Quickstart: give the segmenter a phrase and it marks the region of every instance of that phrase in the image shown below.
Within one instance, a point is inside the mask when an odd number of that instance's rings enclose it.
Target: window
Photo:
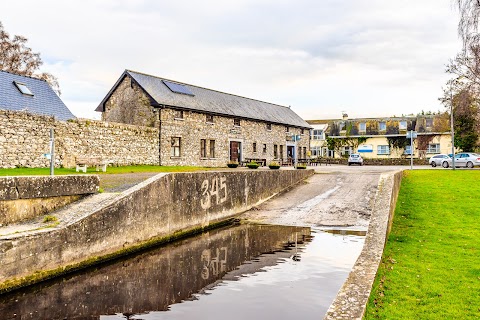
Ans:
[[[253,143],[253,152],[256,153],[257,151],[257,143],[255,143],[257,142]]]
[[[440,153],[440,144],[428,144],[427,150],[426,152],[431,154],[432,153]]]
[[[201,141],[201,145],[200,156],[201,158],[205,158],[207,157],[206,152],[206,140],[204,139],[199,140]]]
[[[341,148],[341,155],[350,155],[352,152],[352,147],[350,146],[345,146]]]
[[[301,135],[304,135],[304,129],[301,129],[301,133],[300,131]]]
[[[267,123],[266,125],[266,129],[269,131],[273,130],[272,129],[272,124],[271,123]]]
[[[340,122],[339,125],[339,130],[341,131],[345,131],[346,129],[346,123],[344,122]]]
[[[407,121],[403,121],[405,120],[399,122],[399,129],[402,130],[406,130],[407,128]]]
[[[265,144],[263,144],[263,153],[267,153],[267,145]]]
[[[288,126],[285,127],[285,132],[290,132],[290,130]]]
[[[26,84],[14,81],[14,83],[19,91],[23,94],[26,95],[33,96],[33,94],[26,85]]]
[[[386,155],[390,154],[389,147],[388,145],[378,145],[377,148],[377,154],[382,155]]]
[[[433,118],[427,118],[426,121],[426,127],[432,127],[433,125]]]
[[[240,119],[235,118],[234,121],[234,126],[240,126]]]
[[[320,157],[322,155],[321,148],[321,147],[316,146],[318,147],[311,147],[311,156],[314,157]]]
[[[174,118],[177,119],[183,119],[183,110],[174,110]]]
[[[360,123],[359,124],[359,131],[363,131],[364,133],[366,130],[366,123],[364,122]]]
[[[181,153],[181,138],[179,137],[172,137],[171,140],[171,156],[174,157],[180,157]]]
[[[379,122],[379,130],[382,131],[386,131],[386,123],[384,122]]]
[[[283,158],[283,153],[284,155],[283,149],[284,151],[284,146],[282,145],[280,145],[279,152],[279,157],[280,159]]]
[[[303,147],[303,159],[306,159],[307,157],[307,148],[305,147]]]
[[[209,123],[213,123],[214,121],[213,119],[213,115],[207,114],[206,117],[206,122]]]
[[[404,147],[406,148],[405,149],[404,154],[410,155],[412,153],[411,151],[411,147],[412,146],[408,145]]]
[[[324,140],[323,137],[323,130],[316,129],[312,131],[312,140]]]
[[[215,158],[215,140],[210,140],[210,158]]]
[[[201,144],[200,157],[203,158],[215,158],[215,140],[211,140],[201,139]],[[207,145],[208,145],[208,149],[207,150]]]
[[[278,158],[278,146],[276,145],[274,145],[274,158]]]

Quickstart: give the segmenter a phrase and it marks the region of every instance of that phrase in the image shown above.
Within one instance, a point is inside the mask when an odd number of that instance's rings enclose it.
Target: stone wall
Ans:
[[[271,124],[271,129],[267,129],[267,123],[263,122],[240,119],[240,126],[234,126],[234,118],[218,116],[213,116],[213,123],[207,123],[206,114],[189,111],[183,111],[183,119],[176,118],[175,110],[167,108],[161,110],[161,165],[168,165],[225,166],[230,157],[230,141],[241,142],[241,159],[250,158],[267,159],[267,164],[275,158],[287,159],[287,144],[294,145],[294,143],[286,141],[286,125]],[[303,135],[300,128],[289,127],[289,134],[301,135],[301,140],[297,142],[297,146],[303,149],[298,158],[304,158],[303,151],[309,151],[309,131],[305,130]],[[171,143],[172,137],[181,137],[180,157],[171,156]],[[207,157],[201,157],[201,139],[207,140]],[[208,144],[210,140],[215,140],[215,156],[210,158]],[[277,156],[275,157],[274,148],[275,144],[277,148]],[[254,152],[254,142],[257,146]],[[267,147],[264,153],[264,143]],[[283,154],[280,154],[280,149],[283,149]]]
[[[55,140],[56,166],[75,167],[75,157],[80,156],[84,157],[93,156],[99,157],[109,161],[115,165],[138,164],[158,164],[158,129],[154,128],[82,119],[64,122],[56,120],[52,117],[35,115],[23,112],[0,110],[0,168],[25,167],[49,167],[49,161],[43,155],[49,152],[50,128],[54,128]]]
[[[107,199],[108,194],[102,193],[89,198],[89,205],[82,205],[82,201],[67,209],[68,221],[59,221],[58,227],[40,230],[33,230],[26,233],[16,233],[0,236],[0,291],[6,291],[14,287],[41,280],[44,277],[83,267],[139,249],[148,244],[159,242],[179,234],[183,234],[217,224],[255,206],[276,194],[313,174],[313,170],[244,170],[240,171],[181,173],[160,174],[118,195],[113,194]]]
[[[98,192],[99,186],[99,177],[95,175],[70,175],[68,176],[33,176],[11,177],[0,177],[0,226],[33,218],[47,213],[79,199],[83,196]]]

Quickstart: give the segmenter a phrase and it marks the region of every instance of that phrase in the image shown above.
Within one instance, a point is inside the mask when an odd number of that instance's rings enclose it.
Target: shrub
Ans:
[[[280,167],[279,163],[274,161],[273,161],[271,162],[270,162],[268,166],[269,166],[270,169],[279,169]]]
[[[237,168],[239,164],[237,163],[239,162],[234,161],[230,161],[227,163],[227,167],[232,168]]]
[[[251,169],[257,169],[259,166],[259,164],[254,161],[250,161],[252,162],[247,163],[247,167]]]

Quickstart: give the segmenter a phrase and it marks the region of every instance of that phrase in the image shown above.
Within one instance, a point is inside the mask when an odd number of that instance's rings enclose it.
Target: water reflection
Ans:
[[[249,274],[265,271],[265,267],[274,266],[295,256],[299,259],[300,251],[312,238],[310,228],[254,225],[240,225],[231,228],[213,231],[197,237],[131,257],[122,261],[29,288],[0,297],[0,314],[3,319],[108,319],[100,315],[113,315],[119,319],[142,319],[134,315],[168,310],[170,305],[186,300],[196,300],[198,292],[206,292],[223,281],[236,280]]]

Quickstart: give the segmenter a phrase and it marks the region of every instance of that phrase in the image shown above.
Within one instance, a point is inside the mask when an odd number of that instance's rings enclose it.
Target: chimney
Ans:
[[[348,114],[344,112],[342,112],[342,116],[343,120],[347,120],[348,118]]]

